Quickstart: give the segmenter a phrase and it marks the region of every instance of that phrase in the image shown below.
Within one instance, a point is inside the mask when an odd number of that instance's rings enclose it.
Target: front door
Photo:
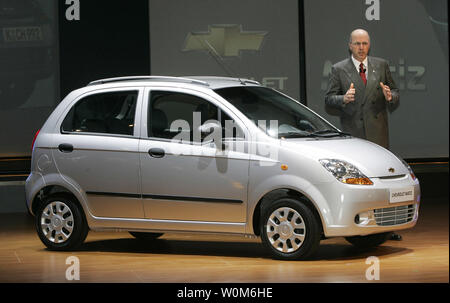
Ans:
[[[205,95],[165,89],[149,91],[147,128],[148,138],[141,140],[139,150],[140,154],[143,198],[145,217],[150,219],[213,222],[227,222],[242,223],[246,222],[247,206],[247,186],[248,180],[249,158],[247,153],[228,149],[229,145],[225,145],[224,151],[211,142],[206,142],[192,131],[205,121],[222,120],[229,116],[224,112]],[[240,140],[241,131],[237,131],[232,140]],[[182,129],[174,128],[174,122],[187,127]],[[185,132],[182,141],[178,138]],[[195,117],[199,117],[199,121],[195,121]]]

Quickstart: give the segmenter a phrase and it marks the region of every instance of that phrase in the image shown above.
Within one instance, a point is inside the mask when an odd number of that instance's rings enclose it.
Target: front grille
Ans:
[[[412,221],[415,213],[415,204],[408,205],[395,207],[376,209],[374,210],[374,214],[377,225],[382,226],[387,226],[403,224]]]

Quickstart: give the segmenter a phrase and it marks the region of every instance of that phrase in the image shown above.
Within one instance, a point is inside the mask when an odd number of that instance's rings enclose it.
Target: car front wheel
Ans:
[[[287,260],[301,259],[305,259],[311,256],[317,249],[320,243],[321,235],[321,231],[319,223],[313,212],[301,201],[290,198],[282,198],[266,206],[262,211],[261,237],[264,245],[271,253],[275,258]]]

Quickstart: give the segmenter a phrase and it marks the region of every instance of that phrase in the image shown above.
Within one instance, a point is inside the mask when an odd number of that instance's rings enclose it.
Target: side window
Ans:
[[[125,135],[133,135],[135,115],[138,91],[122,91],[114,92],[102,93],[88,96],[77,102],[69,112],[62,124],[61,129],[64,132],[80,132],[101,133]]]
[[[148,133],[150,137],[169,139],[174,139],[187,138],[185,141],[196,142],[203,139],[200,134],[194,134],[198,127],[209,120],[214,120],[220,122],[222,127],[222,138],[244,138],[243,133],[230,117],[213,104],[199,97],[187,94],[174,92],[151,91],[148,119]]]
[[[209,102],[201,98],[187,94],[174,92],[152,91],[151,93],[148,120],[148,131],[149,137],[172,139],[177,136],[182,135],[181,132],[186,132],[183,137],[190,138],[190,142],[195,140],[193,131],[194,127],[199,126],[209,120],[218,120],[218,108]],[[194,121],[194,111],[200,117],[199,121]],[[183,125],[175,130],[173,128],[174,125]]]

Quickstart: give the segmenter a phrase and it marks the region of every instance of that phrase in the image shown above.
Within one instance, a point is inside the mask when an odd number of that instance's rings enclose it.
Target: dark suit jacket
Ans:
[[[393,110],[398,106],[399,100],[399,91],[392,78],[387,61],[383,59],[369,56],[368,61],[367,85],[365,86],[350,57],[333,65],[325,100],[326,105],[339,110],[341,123],[343,131],[350,133],[354,136],[369,140],[386,148],[389,148],[389,140],[388,117],[387,109]],[[355,101],[347,104],[343,103],[344,96],[350,86],[353,82],[355,89]],[[380,82],[390,87],[392,95],[391,103],[386,101],[381,87]]]

